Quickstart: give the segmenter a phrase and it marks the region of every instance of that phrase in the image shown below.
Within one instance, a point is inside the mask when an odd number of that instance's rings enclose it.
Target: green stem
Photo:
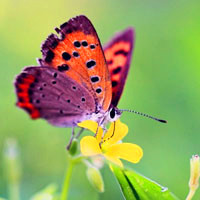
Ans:
[[[61,200],[67,200],[68,195],[69,191],[69,187],[70,179],[71,177],[74,164],[75,164],[71,158],[70,157],[68,167],[66,172],[66,176],[64,182],[62,191],[61,196]]]
[[[8,193],[9,197],[9,200],[19,200],[19,185],[17,184],[11,184],[13,183],[9,184],[8,188],[9,194]]]
[[[68,167],[67,169],[65,178],[62,190],[61,196],[61,200],[67,200],[68,195],[69,191],[70,177],[71,179],[72,172],[74,165],[75,165],[81,162],[84,157],[85,156],[79,155],[75,157],[71,157],[68,153]]]

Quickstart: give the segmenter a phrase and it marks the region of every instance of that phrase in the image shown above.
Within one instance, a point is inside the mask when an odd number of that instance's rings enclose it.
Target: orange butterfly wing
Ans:
[[[111,104],[115,106],[117,106],[119,100],[121,96],[125,83],[129,69],[131,61],[133,48],[134,40],[134,32],[133,28],[129,28],[122,32],[121,32],[114,37],[104,48],[104,52],[109,70],[112,83],[112,99]]]
[[[100,41],[94,28],[92,24],[87,17],[83,16],[78,16],[71,19],[67,22],[61,25],[59,30],[58,28],[54,29],[61,35],[60,39],[56,34],[51,34],[44,43],[41,50],[43,55],[43,59],[39,59],[39,63],[44,66],[51,66],[66,74],[78,83],[84,86],[91,92],[95,99],[96,103],[99,107],[97,110],[104,109],[102,110],[107,111],[110,105],[112,96],[112,91],[110,77],[101,45]]]

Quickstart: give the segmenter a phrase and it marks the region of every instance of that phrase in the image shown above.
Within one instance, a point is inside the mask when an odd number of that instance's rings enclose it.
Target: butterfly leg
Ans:
[[[81,128],[76,137],[76,139],[78,139],[82,133],[85,129],[86,128]]]
[[[69,152],[69,148],[70,149],[73,139],[74,139],[75,132],[74,129],[76,128],[72,127],[72,132],[70,140],[66,148]]]
[[[94,137],[96,137],[98,133],[99,127],[99,123],[95,134]]]

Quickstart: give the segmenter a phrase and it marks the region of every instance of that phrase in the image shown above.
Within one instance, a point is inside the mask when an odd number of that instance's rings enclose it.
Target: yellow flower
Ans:
[[[95,133],[95,137],[93,136],[86,136],[81,139],[80,143],[80,147],[81,151],[84,156],[91,156],[102,155],[108,160],[122,167],[124,166],[120,160],[120,158],[128,161],[133,163],[137,163],[141,159],[143,155],[143,151],[142,150],[138,145],[129,143],[118,143],[127,135],[128,131],[128,127],[123,123],[118,120],[115,122],[113,122],[107,132],[103,135],[103,129],[95,122],[90,120],[86,120],[78,124],[78,126],[88,129],[94,133]]]

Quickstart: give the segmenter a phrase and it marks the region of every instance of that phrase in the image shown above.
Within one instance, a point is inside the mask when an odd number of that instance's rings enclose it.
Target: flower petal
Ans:
[[[119,158],[114,157],[104,154],[104,157],[109,161],[121,167],[122,168],[123,168],[123,164],[120,160]]]
[[[96,138],[92,136],[86,136],[82,138],[80,142],[80,147],[81,153],[85,156],[92,156],[97,155],[102,153],[102,152],[99,146],[99,143],[98,143]]]
[[[109,146],[116,143],[121,140],[127,135],[128,131],[128,126],[120,121],[121,120],[118,120],[114,122],[113,121],[109,129],[105,135],[103,139],[103,141],[106,141],[103,144],[103,146],[107,145]]]
[[[108,147],[106,152],[105,155],[111,157],[115,157],[123,159],[133,163],[135,163],[139,162],[143,155],[143,150],[138,145],[129,143],[122,143],[120,144],[116,144],[109,147]]]
[[[78,126],[89,130],[96,134],[96,137],[99,143],[101,142],[101,140],[103,133],[103,129],[99,126],[97,122],[90,120],[86,120],[84,121],[80,122],[82,123],[78,123]],[[97,132],[98,130],[98,134]]]

